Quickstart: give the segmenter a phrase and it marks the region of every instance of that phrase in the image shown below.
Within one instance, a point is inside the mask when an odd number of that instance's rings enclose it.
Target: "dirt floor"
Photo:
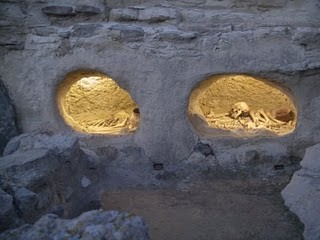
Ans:
[[[285,208],[280,193],[290,179],[286,176],[273,179],[263,178],[249,178],[215,179],[198,181],[190,184],[162,189],[144,189],[143,188],[108,190],[103,194],[102,203],[105,210],[118,210],[130,212],[144,217],[149,227],[150,236],[152,240],[221,240],[236,240],[240,239],[247,240],[283,240],[293,240],[302,239],[303,226],[296,217]]]

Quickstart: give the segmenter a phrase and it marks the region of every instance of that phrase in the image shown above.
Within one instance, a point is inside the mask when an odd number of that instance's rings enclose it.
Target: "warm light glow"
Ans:
[[[297,110],[293,102],[288,90],[272,82],[259,78],[253,77],[246,75],[216,75],[202,82],[192,91],[189,101],[189,114],[191,122],[197,130],[206,135],[228,135],[226,130],[240,136],[245,136],[267,134],[273,133],[280,136],[290,133],[295,129],[297,117]]]
[[[66,123],[76,130],[87,133],[110,134],[123,134],[135,131],[138,127],[140,118],[138,107],[131,98],[128,92],[118,86],[117,83],[110,78],[102,74],[94,72],[85,72],[79,71],[68,75],[64,81],[59,85],[57,95],[57,100],[60,112]]]

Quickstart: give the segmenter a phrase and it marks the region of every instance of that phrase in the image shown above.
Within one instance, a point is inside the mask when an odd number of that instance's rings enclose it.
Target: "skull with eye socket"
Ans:
[[[250,109],[246,102],[236,102],[232,107],[232,108],[229,113],[229,116],[233,118],[234,119],[238,119],[240,117],[246,117],[250,115]]]

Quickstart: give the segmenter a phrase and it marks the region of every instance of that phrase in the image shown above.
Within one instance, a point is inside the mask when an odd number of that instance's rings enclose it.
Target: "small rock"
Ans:
[[[53,195],[51,190],[50,192],[50,189],[46,188],[45,189],[37,193],[38,202],[36,208],[37,209],[45,209],[49,206],[53,199]]]
[[[90,179],[88,179],[85,175],[83,178],[82,176],[81,182],[81,186],[84,188],[86,188],[91,185],[91,183]]]
[[[71,32],[69,31],[63,31],[59,32],[58,36],[62,38],[69,38],[71,36]]]
[[[117,41],[134,42],[138,41],[142,41],[144,37],[144,32],[143,28],[135,26],[121,25],[114,25],[116,26],[112,26],[110,29],[115,32],[113,35],[113,39]]]
[[[73,7],[67,6],[47,6],[43,8],[42,7],[42,12],[46,14],[46,15],[53,16],[71,16],[75,15],[75,12],[73,11]]]
[[[205,156],[202,153],[198,152],[193,152],[186,161],[186,163],[193,164],[198,164],[204,161],[205,160]]]
[[[258,0],[257,3],[258,6],[260,7],[264,7],[268,8],[272,7],[274,8],[279,7],[283,7],[287,4],[288,0]]]
[[[77,13],[81,13],[89,15],[93,15],[102,13],[102,10],[99,8],[94,6],[86,5],[79,5],[81,6],[76,6],[75,8],[75,12]]]
[[[6,156],[11,154],[18,150],[19,146],[20,146],[20,142],[21,136],[27,136],[27,134],[22,134],[18,136],[16,136],[10,140],[6,146],[5,147],[3,152],[3,156]]]
[[[138,16],[138,20],[141,21],[145,21],[151,23],[156,23],[174,19],[176,19],[178,18],[178,14],[176,10],[164,8],[156,7],[152,8],[150,8],[139,10]]]
[[[122,157],[121,161],[123,161],[127,164],[135,164],[135,163],[148,161],[147,159],[146,161],[146,156],[142,148],[130,146],[128,146],[121,149]]]
[[[138,9],[133,9],[127,8],[125,9],[113,9],[110,11],[109,18],[110,21],[134,21],[138,20]]]
[[[54,206],[47,212],[50,214],[54,214],[60,217],[63,217],[65,212],[65,210],[64,206],[60,205],[56,206]]]
[[[71,35],[75,37],[91,37],[97,35],[97,30],[101,28],[103,26],[100,24],[78,24],[74,26],[72,30],[72,34]]]
[[[111,146],[104,146],[99,148],[98,147],[98,152],[99,156],[100,156],[107,159],[112,161],[113,160],[117,159],[119,154],[119,150],[115,147]]]
[[[37,195],[33,192],[26,188],[18,188],[20,189],[16,190],[14,194],[15,202],[23,219],[27,221],[33,221],[31,220],[35,217],[36,207],[37,203],[38,203]]]
[[[92,150],[84,148],[81,148],[81,149],[84,153],[84,159],[86,162],[88,168],[91,169],[97,169],[98,165],[99,167],[100,161],[100,160],[96,153]]]
[[[13,204],[13,200],[12,196],[0,189],[0,231],[1,231],[10,227],[15,221],[15,214]]]
[[[50,34],[55,34],[59,31],[58,30],[52,27],[44,27],[40,26],[42,27],[35,27],[33,30],[36,35],[46,37],[52,35]]]
[[[250,1],[236,0],[234,1],[235,7],[243,7],[247,8],[252,7],[257,7],[258,10],[262,10],[265,11],[269,9],[270,8],[281,8],[285,6],[287,4],[288,0],[264,0]]]
[[[198,33],[192,32],[185,32],[178,30],[167,30],[160,33],[160,39],[163,41],[167,41],[184,42],[189,42],[197,38],[198,37]]]
[[[208,155],[205,159],[205,161],[209,167],[214,167],[218,165],[218,162],[215,156],[213,155]]]
[[[319,44],[318,38],[319,40],[320,36],[320,29],[318,28],[303,27],[298,27],[294,32],[293,37],[292,37],[294,41],[299,43],[300,44],[305,46],[310,45],[315,45]]]
[[[194,150],[194,151],[199,152],[205,156],[206,157],[210,155],[213,155],[213,152],[209,144],[205,144],[201,142],[199,142],[195,145]]]

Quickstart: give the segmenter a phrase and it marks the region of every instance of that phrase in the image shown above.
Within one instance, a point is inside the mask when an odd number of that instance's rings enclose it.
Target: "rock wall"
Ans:
[[[80,135],[90,146],[99,147],[106,145],[124,145],[141,147],[153,162],[168,162],[186,159],[192,152],[193,147],[199,142],[210,145],[214,154],[220,163],[230,165],[254,160],[246,157],[255,151],[263,159],[303,156],[305,148],[319,142],[320,128],[318,124],[320,96],[320,50],[320,25],[319,2],[315,0],[302,1],[238,0],[208,1],[204,0],[152,1],[140,0],[128,1],[108,0],[78,1],[72,0],[32,1],[7,0],[0,3],[0,54],[2,61],[0,73],[16,104],[20,122],[24,131],[46,129],[56,132],[70,130],[59,115],[55,101],[56,87],[69,72],[82,69],[99,71],[113,78],[118,84],[129,92],[139,107],[141,115],[140,128],[136,134],[120,137]],[[189,94],[197,83],[212,74],[245,73],[270,79],[291,89],[298,107],[298,125],[296,131],[289,136],[276,138],[260,137],[246,139],[203,137],[194,132],[187,116]],[[79,134],[71,130],[70,134]]]
[[[17,118],[14,107],[8,92],[6,88],[0,78],[0,156],[2,156],[3,151],[8,141],[13,137],[18,134]]]

